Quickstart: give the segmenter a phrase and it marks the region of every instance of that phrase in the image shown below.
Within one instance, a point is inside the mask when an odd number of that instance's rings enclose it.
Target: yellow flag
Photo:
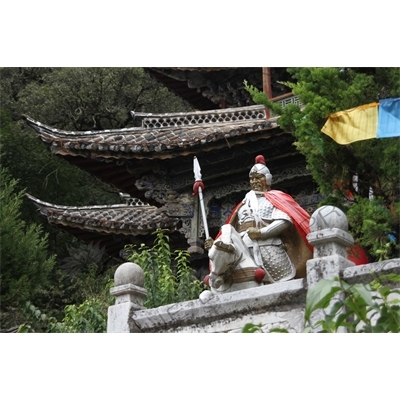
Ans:
[[[338,143],[343,145],[362,140],[377,138],[378,114],[378,107],[379,103],[371,103],[366,105],[361,106],[351,109],[331,114],[325,124],[322,128],[321,131],[329,136]]]

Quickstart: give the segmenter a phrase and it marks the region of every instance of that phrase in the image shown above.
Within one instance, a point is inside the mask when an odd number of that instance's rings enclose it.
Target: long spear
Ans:
[[[201,169],[197,158],[194,156],[193,168],[194,172],[195,183],[193,187],[194,195],[199,195],[199,200],[201,208],[203,222],[206,238],[206,239],[210,237],[209,234],[207,221],[206,216],[202,190],[204,187],[204,185],[202,181]]]

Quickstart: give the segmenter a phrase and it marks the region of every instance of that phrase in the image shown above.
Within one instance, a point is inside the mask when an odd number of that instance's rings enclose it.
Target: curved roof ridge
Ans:
[[[142,201],[142,200],[135,198],[131,198],[128,200],[134,200],[130,202],[132,204],[125,203],[106,205],[100,205],[78,206],[69,206],[59,205],[43,201],[33,196],[28,193],[25,193],[25,196],[29,198],[32,202],[41,207],[52,208],[60,210],[98,210],[113,209],[130,208],[135,207],[155,209],[160,210],[158,208]]]
[[[24,114],[20,117],[25,120],[27,124],[39,132],[39,133],[58,136],[72,136],[79,137],[92,136],[112,134],[131,133],[139,132],[145,130],[141,127],[121,128],[117,129],[97,130],[78,131],[68,130],[64,130],[52,127],[34,119],[27,115]]]
[[[78,132],[61,130],[46,125],[27,116],[23,116],[28,125],[38,132],[43,142],[50,146],[53,153],[64,155],[77,155],[94,157],[119,158],[122,154],[124,158],[147,157],[151,154],[155,158],[172,157],[172,151],[181,153],[191,151],[198,146],[206,145],[210,147],[216,146],[220,143],[225,144],[226,139],[245,140],[246,135],[259,133],[270,135],[274,129],[279,127],[275,119],[268,120],[247,115],[240,115],[240,119],[235,120],[228,115],[228,121],[219,121],[200,124],[196,122],[165,127],[157,125],[163,125],[165,121],[156,121],[155,127],[127,128],[111,130]]]
[[[159,208],[155,206],[145,205],[126,204],[106,206],[85,206],[81,207],[67,206],[62,206],[45,202],[31,195],[25,194],[38,208],[41,214],[45,216],[50,224],[90,231],[109,234],[138,235],[146,235],[154,232],[157,228],[168,229],[172,232],[177,229],[178,218],[169,216],[164,207]]]

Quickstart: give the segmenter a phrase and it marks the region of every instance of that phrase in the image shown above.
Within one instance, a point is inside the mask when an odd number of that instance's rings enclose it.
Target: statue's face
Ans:
[[[266,177],[262,174],[255,173],[250,175],[250,185],[252,190],[257,191],[266,191],[267,189]]]

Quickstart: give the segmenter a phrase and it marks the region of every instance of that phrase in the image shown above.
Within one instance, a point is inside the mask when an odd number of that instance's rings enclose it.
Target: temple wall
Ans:
[[[115,273],[115,287],[110,290],[116,298],[116,304],[108,309],[108,333],[124,332],[129,333],[198,332],[241,332],[246,323],[261,324],[261,332],[268,332],[274,328],[282,328],[292,332],[304,332],[304,313],[307,293],[319,280],[339,277],[350,284],[367,283],[381,275],[393,273],[400,274],[400,259],[395,259],[357,266],[346,258],[346,247],[353,243],[353,239],[347,232],[347,219],[339,209],[331,206],[324,206],[316,211],[311,218],[308,240],[314,247],[314,257],[307,262],[307,278],[266,285],[259,287],[221,294],[213,294],[209,291],[203,292],[197,300],[172,304],[152,309],[145,309],[142,304],[147,291],[143,288],[144,273],[138,265],[131,263],[122,264]],[[323,310],[317,310],[313,315],[314,322],[323,317]],[[391,283],[390,287],[400,288],[400,283]]]

